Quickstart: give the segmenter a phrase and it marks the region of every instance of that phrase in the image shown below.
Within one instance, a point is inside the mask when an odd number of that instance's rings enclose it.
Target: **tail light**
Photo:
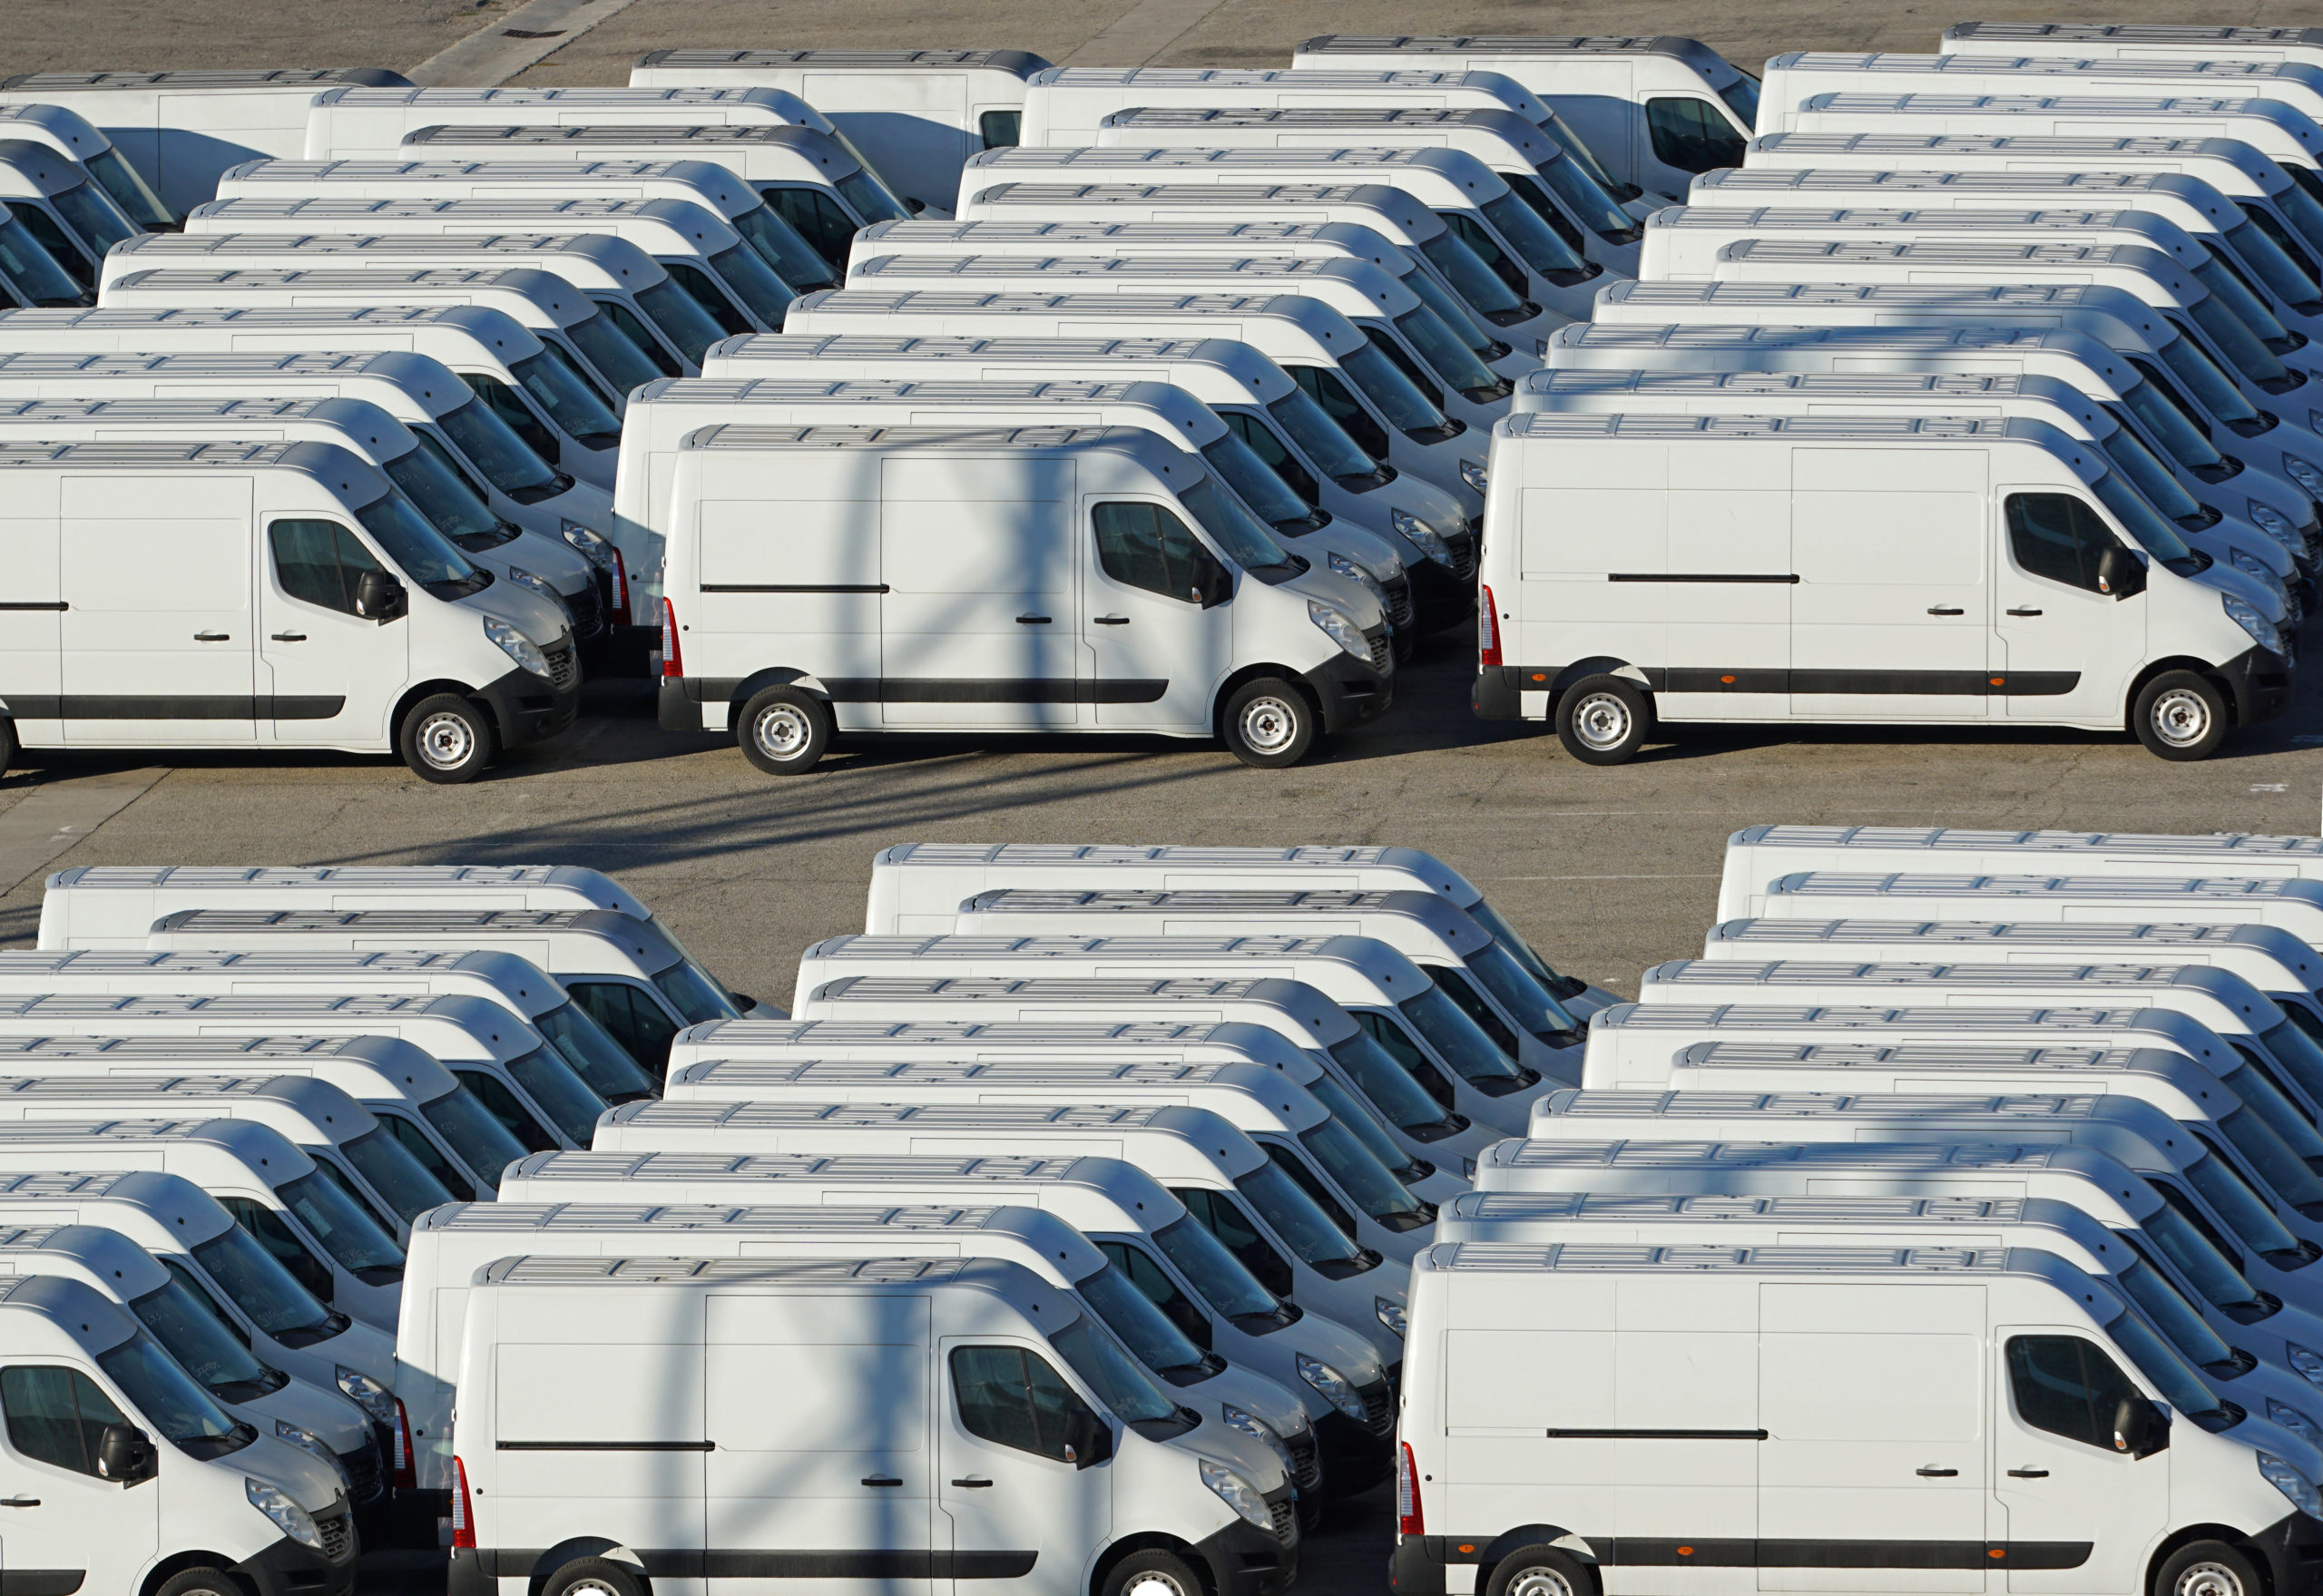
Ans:
[[[1418,1480],[1412,1451],[1408,1444],[1398,1444],[1400,1460],[1397,1472],[1397,1505],[1399,1535],[1405,1537],[1424,1536],[1424,1515]]]
[[[416,1489],[417,1485],[413,1443],[405,1405],[399,1398],[395,1400],[395,1418],[390,1437],[389,1485],[397,1489]]]
[[[1493,592],[1488,585],[1479,585],[1480,601],[1478,619],[1479,670],[1503,666],[1503,655]]]
[[[613,549],[613,567],[612,574],[611,618],[612,623],[627,624],[631,619],[631,596],[624,559],[617,546]]]
[[[453,1459],[454,1477],[451,1507],[452,1549],[477,1550],[475,1527],[469,1500],[469,1492],[463,1462],[456,1454]]]
[[[666,598],[663,602],[663,614],[662,632],[662,676],[669,678],[682,677],[683,673],[678,627],[671,601]]]

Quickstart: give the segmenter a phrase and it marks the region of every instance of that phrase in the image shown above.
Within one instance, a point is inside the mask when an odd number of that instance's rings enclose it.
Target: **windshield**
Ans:
[[[1245,441],[1230,428],[1223,437],[1201,447],[1200,454],[1219,475],[1225,480],[1243,504],[1277,529],[1290,536],[1312,530],[1320,524],[1309,505],[1286,485],[1279,475],[1260,460]]]
[[[486,1110],[475,1095],[462,1086],[420,1106],[420,1112],[466,1168],[480,1182],[495,1193],[498,1179],[508,1164],[526,1155],[526,1147]]]
[[[319,1172],[280,1183],[274,1190],[284,1207],[341,1268],[361,1278],[367,1271],[392,1270],[399,1277],[405,1261],[401,1249],[376,1220],[336,1184]]]
[[[1524,300],[1485,264],[1465,242],[1449,229],[1417,247],[1422,254],[1439,270],[1470,308],[1499,325],[1524,318]]]
[[[2311,1101],[2323,1102],[2323,1046],[2288,1019],[2268,1030],[2258,1037],[2295,1083]],[[2304,1017],[2304,1010],[2297,1004],[2285,1004],[2286,1013]]]
[[[1336,1122],[1355,1138],[1385,1168],[1403,1178],[1418,1178],[1415,1171],[1416,1160],[1397,1146],[1376,1113],[1329,1073],[1319,1072],[1305,1087],[1325,1107]]]
[[[543,1119],[526,1107],[508,1083],[480,1071],[455,1070],[456,1077],[494,1120],[530,1152],[548,1150],[560,1145],[558,1138]]]
[[[2227,1252],[2224,1236],[2215,1234],[2184,1193],[2167,1182],[2151,1183],[2163,1205],[2141,1225],[2209,1301],[2247,1324],[2267,1317],[2279,1307],[2251,1285],[2240,1270],[2240,1261]]]
[[[1642,234],[1642,226],[1623,210],[1614,199],[1572,160],[1559,157],[1535,168],[1540,181],[1569,213],[1586,229],[1616,244],[1634,242]]]
[[[478,592],[490,584],[491,575],[475,566],[426,521],[400,492],[391,491],[357,511],[357,519],[394,564],[408,579],[439,598],[455,598]]]
[[[532,1023],[592,1092],[611,1104],[657,1095],[652,1076],[589,1013],[570,1001],[533,1018]]]
[[[1527,1072],[1493,1043],[1485,1033],[1441,990],[1431,984],[1428,990],[1399,1004],[1399,1010],[1431,1049],[1467,1082],[1486,1087],[1500,1086],[1505,1090],[1524,1082]]]
[[[1180,1371],[1201,1377],[1217,1372],[1210,1358],[1142,1292],[1109,1262],[1095,1273],[1075,1283],[1075,1289],[1109,1329],[1149,1368],[1166,1376]]]
[[[665,376],[677,377],[683,374],[683,365],[644,318],[626,305],[614,300],[606,300],[600,303],[601,311],[623,336],[647,356]]]
[[[1289,566],[1291,556],[1238,500],[1218,493],[1206,478],[1178,491],[1178,498],[1231,561],[1245,571]]]
[[[1556,973],[1486,900],[1480,897],[1464,911],[1494,938],[1498,947],[1534,978],[1544,988],[1561,999],[1578,996],[1587,990],[1586,983]]]
[[[2196,1137],[2205,1144],[2206,1153],[2183,1170],[2187,1182],[2220,1216],[2238,1239],[2259,1254],[2284,1259],[2300,1255],[2298,1242],[2280,1222],[2270,1205],[2202,1138]]]
[[[1413,1197],[1389,1168],[1345,1126],[1328,1120],[1299,1134],[1298,1140],[1334,1185],[1370,1218],[1394,1230],[1407,1230],[1433,1221],[1434,1208]]]
[[[2124,1312],[2105,1327],[2110,1337],[2174,1410],[2188,1415],[2222,1415],[2225,1412],[2220,1401],[2179,1353],[2133,1310]]]
[[[1216,1313],[1230,1319],[1261,1318],[1280,1315],[1283,1306],[1212,1233],[1189,1216],[1152,1233],[1162,1252]]]
[[[1268,405],[1267,411],[1306,457],[1338,482],[1377,477],[1378,462],[1364,451],[1341,426],[1331,418],[1302,388]]]
[[[841,287],[841,279],[815,250],[789,222],[762,203],[727,220],[795,294]]]
[[[2224,233],[2229,244],[2276,296],[2290,307],[2313,307],[2323,296],[2323,281],[2318,281],[2317,262],[2281,223],[2255,201],[2244,201],[2240,205],[2247,220]]]
[[[1361,1032],[1328,1050],[1374,1107],[1392,1123],[1409,1133],[1447,1134],[1451,1122],[1445,1109],[1369,1033]],[[1433,1069],[1423,1059],[1419,1067]]]
[[[906,220],[910,213],[883,184],[873,181],[867,174],[870,170],[868,163],[864,162],[865,171],[848,174],[837,179],[833,186],[867,225],[887,220]]]
[[[1396,427],[1410,435],[1446,430],[1446,417],[1392,360],[1384,356],[1374,343],[1367,341],[1339,354],[1339,366]]]
[[[2284,167],[2292,182],[2281,191],[2269,197],[2314,253],[2323,257],[2323,177],[2300,167]]]
[[[540,352],[511,363],[510,369],[525,392],[535,399],[560,430],[589,448],[610,448],[618,443],[620,423],[609,403],[555,344],[544,342]]]
[[[1754,130],[1760,100],[1760,85],[1758,80],[1738,70],[1738,77],[1734,83],[1715,91],[1736,116],[1743,132],[1748,135]]]
[[[1109,1337],[1097,1333],[1084,1318],[1048,1336],[1050,1344],[1097,1396],[1102,1405],[1124,1424],[1179,1421],[1181,1409]]]
[[[84,165],[124,213],[145,230],[158,231],[181,230],[182,221],[113,147],[85,156]]]
[[[2301,1160],[2323,1173],[2323,1133],[2299,1111],[2274,1069],[2268,1068],[2237,1042],[2232,1043],[2246,1061],[2245,1065],[2222,1076],[2229,1087]]]
[[[759,321],[770,329],[780,330],[788,308],[797,297],[761,256],[745,244],[738,243],[711,259],[711,263],[727,287]]]
[[[1454,390],[1473,396],[1505,390],[1507,385],[1479,360],[1475,350],[1425,304],[1392,319],[1395,326],[1439,379]]]
[[[710,345],[720,340],[727,334],[704,308],[672,280],[665,279],[636,293],[637,303],[671,347],[698,369]]]
[[[2114,1273],[2114,1280],[2183,1355],[2200,1366],[2234,1366],[2238,1361],[2231,1347],[2212,1330],[2198,1310],[2151,1263],[2140,1261]]]
[[[436,423],[468,462],[475,467],[494,487],[513,497],[554,489],[558,475],[479,398],[471,398],[438,417]]]
[[[2276,1197],[2288,1205],[2311,1216],[2323,1217],[2323,1180],[2252,1108],[2247,1106],[2216,1121],[2220,1134],[2240,1154]]]
[[[0,209],[5,209],[74,279],[83,290],[93,290],[98,280],[93,264],[49,211],[28,201],[0,201]]]
[[[218,1236],[189,1248],[197,1264],[231,1304],[265,1334],[279,1340],[298,1336],[297,1345],[334,1333],[334,1321],[340,1319],[303,1288],[276,1258],[239,1225],[231,1225]]]
[[[2218,473],[2226,463],[2209,440],[2206,424],[2184,407],[2173,389],[2166,389],[2143,376],[2123,394],[2123,402],[2180,464],[2193,471]]]
[[[1495,941],[1465,955],[1463,962],[1469,974],[1490,993],[1503,1010],[1534,1036],[1564,1046],[1573,1043],[1581,1029],[1580,1023],[1549,992]]]
[[[1512,347],[1495,338],[1469,310],[1437,281],[1432,273],[1415,265],[1400,279],[1430,311],[1481,360],[1487,362],[1503,357]]]
[[[0,211],[0,273],[25,305],[35,308],[59,308],[77,306],[87,302],[83,289],[25,227],[15,224]]]
[[[1643,191],[1636,185],[1613,179],[1588,145],[1553,108],[1547,117],[1537,124],[1544,134],[1564,150],[1568,158],[1582,167],[1600,188],[1619,201],[1627,201],[1641,197]]]
[[[2257,421],[2259,412],[2242,397],[2240,387],[2192,338],[2175,335],[2160,352],[2163,364],[2191,391],[2196,400],[2216,417],[2229,424]]]
[[[95,1357],[97,1365],[127,1398],[132,1408],[152,1430],[196,1458],[215,1458],[236,1451],[256,1438],[256,1430],[230,1417],[171,1357],[149,1334],[140,1329],[127,1341]]]
[[[509,1073],[573,1146],[584,1149],[590,1147],[597,1121],[608,1105],[576,1075],[572,1068],[549,1048],[534,1048],[507,1064]]]
[[[1319,504],[1319,485],[1279,431],[1268,425],[1262,412],[1230,408],[1217,412],[1223,423],[1262,465],[1266,465],[1310,511]],[[1322,517],[1315,517],[1306,524],[1308,529],[1323,524]]]
[[[441,459],[424,447],[417,447],[384,464],[382,469],[426,519],[447,539],[466,548],[489,548],[510,540],[502,534],[505,528],[513,535],[515,531],[499,519]]]
[[[102,257],[115,244],[140,235],[142,230],[132,221],[98,184],[84,181],[51,196],[51,201],[73,229],[93,248],[93,253]]]
[[[2204,238],[2205,259],[2192,269],[2194,276],[2253,334],[2267,344],[2274,354],[2303,343],[2304,338],[2294,338],[2240,267],[2215,242]]]
[[[2092,485],[2092,490],[2122,525],[2134,544],[2165,563],[2192,559],[2193,553],[2176,531],[2133,486],[2130,485],[2118,473],[2107,471]]]
[[[2174,522],[2204,521],[2205,510],[2178,482],[2174,475],[2134,433],[2125,428],[2106,439],[2101,446],[2110,461],[2157,510]]]
[[[2217,345],[2230,364],[2254,384],[2285,383],[2289,374],[2255,330],[2219,294],[2212,292],[2199,298],[2187,310],[2191,320]]]
[[[164,1285],[127,1305],[144,1327],[186,1371],[206,1388],[229,1402],[247,1401],[288,1383],[250,1352],[201,1296],[172,1276]]]
[[[740,1010],[720,986],[691,963],[682,960],[650,978],[653,986],[689,1025],[718,1020],[741,1017]]]
[[[382,1130],[375,1130],[339,1145],[339,1151],[358,1177],[386,1201],[391,1209],[407,1226],[426,1210],[455,1200],[451,1193],[403,1145]]]
[[[1306,1191],[1273,1163],[1269,1162],[1235,1180],[1233,1183],[1274,1233],[1296,1255],[1309,1265],[1358,1265],[1366,1257],[1364,1250],[1340,1229]]]
[[[1552,282],[1559,280],[1554,274],[1570,274],[1583,278],[1597,274],[1578,250],[1512,191],[1482,203],[1478,209],[1501,240],[1536,272]]]
[[[564,329],[564,334],[623,400],[636,387],[662,377],[680,377],[682,367],[656,342],[648,338],[644,347],[624,331],[601,305],[587,317]]]

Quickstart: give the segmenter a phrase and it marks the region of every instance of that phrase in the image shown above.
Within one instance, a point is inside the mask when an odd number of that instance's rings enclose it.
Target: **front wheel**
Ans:
[[[821,759],[833,732],[833,718],[828,704],[819,696],[795,686],[782,685],[765,689],[750,697],[736,724],[737,739],[745,757],[759,770],[769,774],[797,774],[811,769]]]
[[[2178,1550],[2161,1563],[2153,1579],[2150,1596],[2261,1596],[2267,1589],[2251,1557],[2242,1550],[2220,1541],[2194,1541]]]
[[[2229,729],[2229,712],[2224,695],[2214,682],[2191,671],[2164,671],[2147,683],[2137,695],[2132,712],[2132,729],[2150,751],[2168,760],[2186,762],[2207,759],[2222,744]]]
[[[1207,1586],[1183,1557],[1172,1552],[1149,1548],[1132,1553],[1111,1569],[1102,1587],[1103,1596],[1205,1596]]]
[[[1221,715],[1223,738],[1230,750],[1241,762],[1256,768],[1282,768],[1297,764],[1310,750],[1318,730],[1315,710],[1302,691],[1291,683],[1278,678],[1262,678],[1245,683],[1229,697]]]
[[[397,735],[398,749],[407,765],[424,779],[436,784],[458,784],[472,780],[490,764],[496,751],[496,735],[489,711],[480,704],[455,694],[439,694],[422,700],[407,713]]]
[[[242,1587],[233,1576],[216,1567],[204,1565],[180,1571],[156,1591],[153,1596],[243,1596]]]
[[[1646,693],[1632,682],[1610,674],[1585,678],[1564,691],[1556,708],[1556,729],[1562,744],[1573,758],[1591,765],[1608,766],[1627,761],[1640,749],[1653,726],[1653,711]]]

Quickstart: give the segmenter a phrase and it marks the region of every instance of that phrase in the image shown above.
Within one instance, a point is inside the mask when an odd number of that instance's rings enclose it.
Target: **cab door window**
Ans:
[[[2098,566],[2105,551],[2122,546],[2094,510],[2076,496],[2064,494],[2014,494],[2007,496],[2005,510],[2012,554],[2017,566],[2026,573],[2093,592],[2101,592]]]
[[[0,1370],[0,1414],[5,1414],[9,1445],[19,1454],[32,1460],[94,1477],[102,1477],[96,1463],[103,1434],[108,1425],[128,1422],[119,1409],[93,1381],[77,1370],[46,1366],[14,1366]]]
[[[1199,606],[1230,580],[1225,567],[1172,513],[1158,505],[1142,503],[1106,503],[1093,507],[1093,524],[1101,570],[1114,582]]]
[[[858,224],[828,192],[811,187],[770,187],[761,191],[766,203],[808,240],[836,272],[843,277]]]
[[[1664,165],[1691,173],[1742,165],[1746,142],[1722,113],[1706,101],[1682,95],[1650,98],[1646,105],[1647,123],[1653,153]]]
[[[1212,1331],[1207,1313],[1178,1287],[1177,1283],[1159,1262],[1142,1249],[1123,1242],[1100,1241],[1097,1246],[1117,1270],[1199,1347],[1206,1352],[1211,1349]]]
[[[1279,436],[1249,414],[1230,409],[1218,412],[1225,425],[1309,506],[1318,504],[1318,488],[1315,478],[1288,448]]]
[[[281,591],[293,599],[352,616],[359,614],[356,596],[365,573],[385,571],[379,561],[345,527],[328,520],[288,520],[270,523],[269,534],[277,583]]]
[[[2019,1418],[2029,1426],[2110,1452],[2116,1451],[2113,1424],[2122,1401],[2142,1402],[2142,1394],[2101,1347],[2073,1336],[2017,1336],[2007,1341],[2006,1358],[2012,1394]]]
[[[240,1226],[319,1300],[328,1304],[334,1295],[331,1269],[314,1256],[275,1210],[255,1199],[227,1194],[218,1199]]]
[[[1232,1253],[1260,1283],[1278,1297],[1290,1297],[1295,1284],[1291,1266],[1269,1243],[1239,1205],[1224,1194],[1202,1189],[1176,1189],[1171,1191],[1184,1205],[1191,1217]]]
[[[959,1420],[968,1434],[991,1443],[1063,1463],[1077,1462],[1068,1438],[1076,1433],[1087,1434],[1096,1416],[1045,1359],[1018,1346],[956,1346],[949,1356]]]
[[[565,984],[574,1003],[592,1016],[635,1060],[658,1072],[666,1067],[670,1048],[679,1028],[650,996],[623,982],[568,981]]]
[[[1008,110],[982,113],[978,121],[979,132],[985,147],[988,149],[1013,147],[1020,143],[1021,125],[1021,111]]]

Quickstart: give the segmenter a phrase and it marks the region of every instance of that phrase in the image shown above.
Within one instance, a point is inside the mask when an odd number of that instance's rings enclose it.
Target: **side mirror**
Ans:
[[[1114,1439],[1111,1427],[1099,1414],[1084,1405],[1076,1405],[1067,1423],[1065,1458],[1078,1469],[1089,1468],[1110,1459],[1114,1453]]]
[[[356,609],[358,615],[383,624],[402,617],[407,611],[407,596],[403,583],[382,570],[366,570],[359,579],[356,595]]]
[[[2168,1446],[2169,1420],[2164,1413],[2153,1403],[2139,1396],[2123,1397],[2117,1405],[2112,1424],[2112,1438],[2116,1450],[2141,1459]]]
[[[927,208],[926,201],[914,198],[905,198],[902,202],[908,212],[916,217],[924,213]]]
[[[158,1471],[157,1455],[152,1442],[140,1427],[125,1423],[116,1423],[107,1425],[100,1436],[96,1462],[99,1475],[128,1488],[154,1476]]]
[[[1219,606],[1230,601],[1233,594],[1233,573],[1220,562],[1211,558],[1204,561],[1197,572],[1193,596],[1201,608],[1207,609]]]
[[[2146,591],[2147,573],[2143,563],[2135,553],[2117,543],[2107,548],[2101,553],[2097,575],[2099,592],[2112,596],[2119,602]]]

